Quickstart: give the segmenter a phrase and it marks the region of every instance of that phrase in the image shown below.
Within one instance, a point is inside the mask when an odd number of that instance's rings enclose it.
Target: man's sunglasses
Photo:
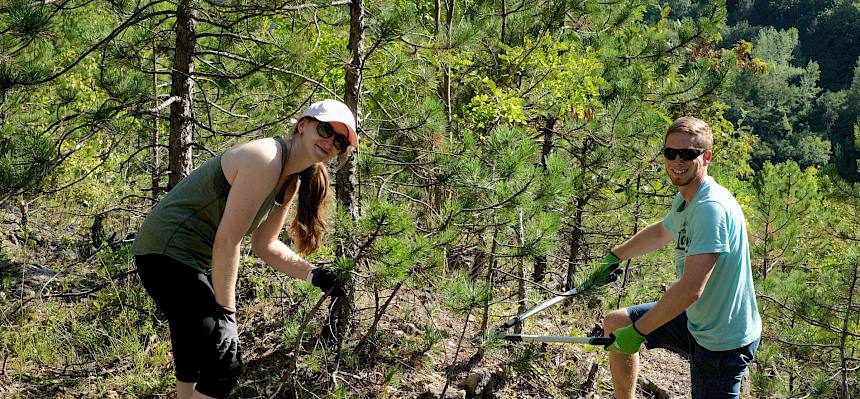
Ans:
[[[328,138],[334,135],[334,145],[342,154],[349,147],[350,143],[347,137],[341,134],[337,133],[333,126],[329,123],[320,121],[318,121],[317,130],[318,135],[323,138]]]
[[[676,156],[680,155],[681,159],[688,161],[693,160],[697,158],[708,150],[701,148],[692,148],[676,149],[667,147],[662,150],[664,157],[668,160],[675,160]]]

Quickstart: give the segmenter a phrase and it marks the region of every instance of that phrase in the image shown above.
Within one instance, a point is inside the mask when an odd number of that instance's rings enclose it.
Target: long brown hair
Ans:
[[[318,250],[321,244],[323,232],[327,226],[326,217],[326,211],[328,203],[327,198],[329,183],[329,176],[326,166],[322,163],[316,163],[299,173],[300,183],[298,193],[296,214],[289,231],[294,244],[294,248],[301,254],[309,254]]]
[[[294,249],[301,254],[309,254],[318,250],[322,242],[323,232],[328,224],[326,220],[328,204],[327,198],[329,183],[329,174],[324,163],[316,163],[302,171],[296,176],[301,180],[297,194],[297,206],[295,218],[289,229],[289,234],[293,242]],[[298,131],[298,121],[293,127],[291,134],[293,137]]]

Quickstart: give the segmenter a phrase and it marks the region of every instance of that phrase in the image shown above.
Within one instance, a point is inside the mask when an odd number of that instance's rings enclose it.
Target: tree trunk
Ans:
[[[548,118],[544,127],[541,129],[543,134],[543,139],[541,157],[541,166],[543,171],[546,172],[547,168],[546,160],[548,156],[552,151],[554,126],[557,120],[556,118]],[[535,263],[532,275],[532,281],[538,283],[542,283],[545,277],[547,266],[548,264],[546,255],[540,255],[535,257]]]
[[[451,102],[450,80],[451,71],[443,59],[445,58],[440,56],[440,66],[441,80],[436,88],[436,93],[443,105],[447,123],[445,128],[445,132],[438,132],[439,136],[431,138],[430,145],[430,151],[435,152],[439,150],[444,144],[445,134],[449,135],[447,140],[452,141],[451,130],[452,113]],[[438,177],[435,171],[430,177],[430,183],[427,188],[428,196],[428,202],[434,212],[442,209],[446,199],[446,193],[439,181]],[[440,29],[442,14],[442,0],[434,0],[434,34],[438,41],[440,33]],[[445,49],[450,47],[450,15],[445,23],[446,37]],[[450,8],[453,4],[449,5],[448,1],[445,2],[446,17],[450,12]]]
[[[567,290],[573,289],[576,283],[575,280],[578,262],[583,259],[586,252],[583,248],[583,244],[585,243],[584,234],[582,227],[582,222],[584,215],[585,207],[588,202],[590,197],[587,195],[577,195],[576,200],[576,206],[574,214],[573,230],[570,242],[570,249],[568,261],[568,267],[564,289]],[[592,146],[590,141],[587,137],[581,149],[578,157],[580,160],[582,169],[586,169],[590,166],[585,162],[586,155],[590,150]]]
[[[490,311],[489,312],[490,303],[493,302],[493,294],[495,292],[495,271],[498,265],[496,253],[498,240],[497,241],[498,229],[498,225],[494,216],[492,243],[490,249],[490,260],[486,279],[489,289],[489,297],[487,301],[484,305],[483,314],[480,331],[486,331],[488,327]]]
[[[506,39],[507,35],[507,15],[508,17],[507,9],[507,5],[506,0],[501,0],[501,11],[500,15],[501,19],[501,26],[500,41],[508,46],[509,44]]]
[[[518,263],[518,309],[517,313],[520,314],[524,313],[528,310],[527,305],[526,279],[525,264],[525,257],[521,256]],[[525,245],[523,211],[520,209],[519,214],[518,244],[522,247]],[[514,333],[522,333],[523,327],[523,323],[520,323],[515,326]]]
[[[446,8],[446,30],[450,39],[450,28],[452,25],[454,9],[455,9],[455,0],[445,0]]]
[[[346,92],[344,97],[345,103],[357,117],[360,113],[360,95],[362,83],[362,73],[364,54],[364,18],[365,10],[363,0],[359,0],[350,3],[350,36],[348,46],[351,52],[351,59],[345,72]],[[357,182],[355,152],[353,152],[345,159],[339,159],[343,166],[338,169],[336,177],[336,194],[339,206],[344,207],[354,220],[359,216],[357,194],[358,186]],[[356,128],[359,129],[358,120],[356,120]]]
[[[159,145],[159,126],[160,124],[159,115],[155,115],[152,120],[152,127],[150,139],[150,145],[152,148],[152,159],[150,176],[151,180],[151,197],[153,201],[157,200],[160,190],[161,151]],[[156,42],[154,38],[152,41],[152,48],[151,61],[153,70],[152,79],[153,107],[156,110],[159,104],[158,91],[158,81],[156,51]]]
[[[441,16],[441,3],[440,5],[441,0],[434,0],[434,35],[438,35],[439,33],[440,24]]]
[[[582,226],[582,221],[584,210],[587,200],[582,197],[577,197],[576,209],[574,216],[574,226],[570,241],[570,247],[568,261],[568,267],[565,285],[565,291],[573,288],[575,284],[575,276],[579,259],[582,252],[582,239],[583,235]]]
[[[365,9],[363,0],[353,0],[350,4],[350,35],[348,45],[351,55],[351,59],[345,73],[346,91],[344,99],[346,104],[356,116],[356,129],[359,125],[357,117],[360,113],[360,100],[364,54]],[[346,282],[346,296],[340,300],[334,302],[325,325],[326,338],[340,343],[349,335],[354,325],[355,304],[354,299],[354,284],[351,278]],[[341,166],[337,171],[335,188],[338,205],[346,210],[353,220],[359,217],[356,153],[352,152],[344,159],[340,159]],[[357,249],[346,243],[339,243],[336,252],[338,256],[353,259],[357,253]]]
[[[630,278],[629,269],[631,261],[629,258],[625,263],[621,286],[616,303],[616,308],[621,308],[621,301]],[[633,231],[631,236],[635,236],[639,231],[639,225],[638,224],[641,213],[641,208],[642,204],[637,195],[636,208],[634,215],[633,226]],[[635,189],[637,193],[641,190],[641,183],[642,175],[637,175],[636,187]]]
[[[841,376],[840,387],[841,393],[840,397],[843,399],[850,399],[849,384],[849,368],[850,354],[846,353],[847,338],[852,334],[850,321],[851,315],[851,310],[854,306],[854,292],[858,283],[858,269],[860,265],[853,264],[851,282],[847,288],[848,292],[847,305],[846,305],[839,345],[841,365]],[[850,261],[854,262],[855,258]]]
[[[771,229],[770,224],[771,219],[768,213],[764,228],[763,249],[763,254],[762,279],[766,280],[768,272],[770,268],[769,252],[770,232]]]
[[[442,80],[440,85],[437,89],[437,93],[444,105],[447,121],[450,123],[452,119],[451,80],[451,69],[445,62],[440,60],[441,62],[440,68],[442,76]],[[451,28],[455,4],[455,0],[445,0],[445,48],[451,51]],[[436,21],[433,22],[437,28],[437,37],[440,14],[438,11],[438,1],[437,6]]]
[[[169,148],[169,173],[168,190],[173,188],[179,181],[190,173],[193,165],[191,146],[194,130],[193,99],[194,84],[192,77],[194,70],[193,58],[195,45],[196,26],[195,13],[190,0],[181,0],[177,8],[176,25],[176,40],[171,87],[171,96],[176,96],[180,99],[171,105]]]

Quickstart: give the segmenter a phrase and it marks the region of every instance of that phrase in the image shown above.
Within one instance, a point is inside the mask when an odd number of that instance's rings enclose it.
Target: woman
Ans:
[[[244,236],[252,234],[252,250],[270,266],[292,277],[304,279],[334,296],[342,295],[342,289],[333,275],[325,269],[316,268],[295,253],[307,254],[318,250],[325,226],[323,205],[330,181],[324,162],[358,145],[354,116],[347,106],[337,100],[325,100],[311,105],[296,124],[288,141],[279,137],[257,140],[235,146],[200,166],[169,192],[148,215],[136,237],[132,248],[142,283],[168,320],[174,358],[178,398],[225,398],[237,382],[242,366],[239,341],[235,317],[236,308],[235,297],[241,242]],[[279,239],[279,234],[285,224],[288,208],[294,197],[298,198],[296,215],[289,230],[296,253]]]

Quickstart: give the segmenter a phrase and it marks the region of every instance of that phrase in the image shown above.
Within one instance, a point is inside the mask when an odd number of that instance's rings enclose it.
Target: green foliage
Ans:
[[[792,160],[804,167],[826,164],[829,160],[829,144],[822,132],[810,129],[810,119],[815,117],[813,105],[821,90],[817,85],[819,74],[818,64],[810,61],[805,68],[795,66],[794,56],[798,43],[798,32],[794,29],[779,31],[772,28],[766,28],[759,31],[751,55],[763,61],[766,66],[763,74],[756,71],[743,71],[734,79],[725,96],[729,107],[727,118],[748,125],[760,139],[754,144],[752,162],[754,169],[760,169],[766,160],[776,163]]]
[[[11,0],[6,7],[5,19],[4,23],[8,26],[10,34],[20,37],[23,41],[30,41],[35,40],[41,37],[43,38],[48,34],[50,11],[46,5],[29,2],[25,0]]]
[[[443,280],[441,286],[443,297],[443,301],[446,307],[458,313],[467,314],[471,312],[474,308],[487,302],[489,298],[489,289],[488,285],[481,281],[476,282],[469,278],[465,273],[457,272]]]
[[[480,129],[490,127],[498,122],[524,124],[526,120],[521,99],[509,91],[498,88],[494,82],[486,78],[480,81],[483,87],[479,87],[481,91],[486,91],[486,94],[479,94],[473,97],[468,107],[469,111],[466,116],[476,122],[476,128]]]
[[[49,140],[37,134],[23,134],[5,129],[0,132],[0,193],[0,203],[12,195],[39,187],[54,161],[55,149]]]
[[[819,194],[817,171],[812,167],[803,172],[798,165],[792,162],[774,165],[767,162],[752,180],[752,194],[756,197],[749,199],[750,206],[747,210],[747,216],[753,228],[749,235],[752,241],[751,254],[754,259],[760,259],[763,263],[757,266],[762,277],[766,279],[769,269],[779,266],[783,272],[793,265],[804,262],[807,256],[801,249],[800,241],[810,239],[804,235],[809,229],[818,230],[816,220],[813,215],[821,216],[818,212],[823,197]]]
[[[855,81],[848,89],[836,92],[828,92],[819,98],[817,107],[822,116],[819,122],[821,128],[829,131],[834,151],[834,164],[841,176],[851,182],[860,181],[860,170],[857,163],[858,156],[853,152],[855,141],[855,125],[860,117],[860,82],[860,76],[857,76],[860,69],[855,68]]]
[[[125,393],[134,396],[161,390],[172,383],[172,375],[164,368],[170,364],[169,343],[165,341],[153,342],[148,338],[156,328],[146,316],[133,308],[118,306],[124,304],[141,304],[145,298],[139,290],[136,294],[122,298],[115,294],[107,293],[98,297],[90,304],[76,304],[44,303],[43,312],[21,312],[22,316],[16,324],[0,330],[0,345],[8,355],[9,368],[16,380],[26,376],[34,365],[93,374],[96,380],[102,380],[98,385],[110,382],[112,386],[122,386]],[[129,371],[115,377],[108,374],[98,373],[103,369],[127,362]],[[73,383],[74,374],[55,374],[55,378],[67,379]],[[142,304],[145,309],[154,310],[150,305]]]
[[[733,106],[732,119],[737,119],[741,115],[751,116],[754,133],[762,137],[754,153],[755,167],[759,168],[763,161],[780,162],[791,159],[803,166],[821,166],[829,162],[835,162],[842,177],[855,182],[860,180],[853,148],[853,128],[849,127],[856,121],[857,114],[850,111],[836,111],[840,106],[839,101],[834,101],[841,91],[850,87],[852,80],[851,68],[855,65],[858,55],[857,38],[853,31],[845,31],[844,26],[853,26],[860,15],[855,2],[850,0],[760,1],[741,0],[728,2],[730,25],[724,35],[727,46],[739,40],[756,40],[757,52],[763,46],[773,49],[767,56],[781,60],[775,64],[784,64],[787,59],[794,67],[807,69],[804,76],[793,78],[787,83],[798,88],[808,87],[818,91],[813,97],[818,104],[810,111],[811,102],[800,100],[792,105],[783,100],[793,101],[794,95],[781,90],[782,94],[777,97],[756,99],[751,94],[758,90],[756,81],[730,90],[730,97],[746,98],[747,106],[743,106],[735,101],[727,101]],[[770,62],[766,75],[779,76],[782,68]],[[777,40],[758,40],[763,34],[773,39],[774,28],[781,31]],[[770,91],[785,84],[766,79],[762,81],[771,87]],[[786,40],[789,34],[797,39]],[[841,115],[836,119],[829,115]],[[793,110],[786,114],[785,108]]]
[[[852,261],[848,249],[858,238],[858,188],[818,171],[834,154],[844,171],[857,141],[858,89],[824,93],[825,62],[810,60],[806,48],[811,32],[826,38],[843,18],[836,12],[848,3],[739,1],[714,2],[625,0],[618,2],[455,2],[450,17],[430,1],[367,3],[359,120],[361,147],[357,154],[359,215],[355,221],[341,209],[321,250],[307,260],[327,266],[355,285],[355,336],[366,336],[370,349],[354,350],[349,339],[335,352],[321,344],[303,348],[294,382],[333,397],[375,396],[342,380],[350,375],[374,376],[383,396],[400,397],[417,375],[447,374],[476,349],[464,344],[450,351],[462,334],[479,335],[477,319],[491,323],[517,313],[521,302],[531,304],[586,278],[595,259],[617,242],[662,217],[676,189],[666,180],[659,158],[666,126],[679,115],[699,116],[715,128],[715,159],[708,171],[739,198],[748,218],[757,270],[771,270],[757,285],[767,335],[752,371],[758,397],[834,396],[839,358],[836,350],[812,350],[804,344],[831,345],[845,337],[845,349],[856,351],[856,324],[839,325],[846,312]],[[60,254],[52,266],[73,276],[55,288],[71,291],[110,279],[129,268],[127,248],[116,243],[131,234],[151,204],[151,183],[164,180],[168,150],[153,151],[168,144],[170,109],[151,110],[168,98],[175,50],[175,4],[142,5],[127,1],[63,3],[71,7],[18,1],[0,9],[0,191],[18,196],[32,223],[47,221],[63,230],[61,244],[50,243],[36,227],[4,234],[25,244],[2,252],[24,257],[40,245]],[[343,95],[345,65],[349,60],[347,6],[309,7],[299,10],[262,10],[274,1],[244,9],[197,1],[193,153],[196,165],[239,141],[289,133],[289,122],[310,101]],[[166,327],[139,285],[113,284],[84,298],[35,301],[0,330],[0,347],[8,355],[8,374],[42,388],[58,377],[51,370],[116,370],[113,376],[97,376],[98,388],[66,383],[72,397],[160,396],[173,389]],[[322,294],[309,284],[280,277],[243,252],[240,291],[243,338],[256,358],[248,373],[271,370],[294,345],[302,326],[306,337],[317,337],[327,310],[308,314]],[[519,393],[537,377],[550,382],[533,396],[578,396],[579,354],[532,346],[513,348],[493,342],[480,348],[504,357],[511,390]],[[631,261],[627,286],[617,295],[624,305],[658,299],[673,277],[669,250]],[[583,301],[544,316],[573,333],[615,303]],[[767,13],[823,23],[815,27],[759,27]],[[103,220],[102,249],[91,249],[95,214]],[[18,286],[17,270],[3,270],[3,293]],[[142,18],[100,43],[134,12]],[[751,22],[727,30],[724,22],[740,15]],[[416,326],[403,335],[390,332],[405,321]],[[344,246],[357,249],[354,257],[337,253]],[[337,370],[334,386],[321,386]],[[549,360],[565,366],[550,369]]]
[[[858,257],[855,249],[840,249],[838,245],[827,248],[821,254],[808,253],[805,260],[812,269],[800,268],[788,273],[776,272],[758,285],[761,312],[764,318],[782,327],[774,331],[776,342],[771,343],[773,355],[762,358],[762,364],[770,377],[782,380],[783,384],[763,384],[762,390],[780,392],[780,396],[793,396],[801,394],[822,395],[828,392],[837,392],[854,386],[853,376],[840,371],[840,366],[844,361],[844,354],[856,351],[860,344],[856,338],[857,323],[845,322],[850,319],[850,304],[856,302],[858,290]],[[835,373],[843,375],[844,379],[821,378]],[[807,251],[816,251],[807,245]],[[829,206],[839,206],[835,201]]]
[[[507,365],[507,373],[512,378],[521,378],[529,376],[539,372],[539,365],[543,360],[543,353],[537,345],[530,344],[514,350],[510,361]]]
[[[832,2],[829,7],[816,16],[815,20],[809,27],[803,46],[804,54],[810,58],[818,60],[822,68],[822,87],[834,91],[841,89],[849,85],[852,70],[860,52],[854,44],[859,38],[853,30],[844,30],[844,26],[852,26],[860,22],[860,10],[852,0],[838,0]],[[829,43],[823,47],[821,43]]]
[[[336,227],[336,233],[341,240],[348,240],[355,243],[358,249],[358,258],[353,259],[339,258],[333,267],[344,276],[358,265],[371,272],[366,284],[374,290],[389,289],[406,282],[412,274],[426,262],[430,254],[429,244],[426,239],[416,235],[415,227],[412,221],[400,207],[390,201],[368,202],[365,215],[355,222],[345,215],[339,215],[339,222]],[[414,237],[404,241],[403,237]]]
[[[753,148],[758,137],[752,134],[749,127],[744,125],[744,120],[736,122],[738,126],[727,118],[726,113],[727,105],[721,102],[715,102],[711,107],[703,111],[713,130],[714,144],[714,157],[712,162],[709,166],[709,175],[714,176],[724,187],[730,187],[739,180],[745,180],[754,174],[750,164]]]

